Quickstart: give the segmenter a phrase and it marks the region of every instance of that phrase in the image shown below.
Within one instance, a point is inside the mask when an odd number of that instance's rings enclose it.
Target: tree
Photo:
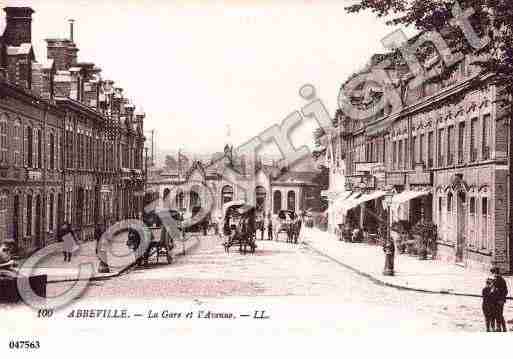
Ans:
[[[384,17],[389,19],[386,24],[390,25],[413,26],[422,33],[434,31],[440,34],[452,49],[456,49],[463,54],[489,54],[488,58],[472,63],[481,67],[483,71],[494,73],[508,94],[512,94],[513,84],[513,5],[511,0],[390,0],[357,0],[356,4],[346,7],[346,11],[350,13],[358,13],[364,11],[371,11],[380,18]],[[462,32],[463,22],[455,21],[455,6],[459,6],[460,10],[465,14],[459,19],[468,18],[473,30],[487,46],[477,48],[467,39],[468,31]],[[424,51],[427,47],[417,49],[415,55],[421,60],[428,55],[430,51]],[[449,77],[451,69],[446,69],[444,75]]]

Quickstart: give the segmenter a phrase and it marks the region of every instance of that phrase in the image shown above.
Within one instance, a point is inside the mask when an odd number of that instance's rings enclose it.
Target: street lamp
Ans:
[[[383,248],[385,255],[385,264],[383,272],[383,275],[388,276],[394,276],[394,261],[395,247],[393,242],[391,238],[391,212],[392,198],[394,194],[390,189],[385,195],[385,204],[387,208],[387,228],[386,237],[384,241]]]

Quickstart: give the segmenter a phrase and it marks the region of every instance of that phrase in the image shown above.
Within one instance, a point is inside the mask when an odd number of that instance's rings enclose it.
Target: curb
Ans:
[[[118,271],[114,273],[102,276],[93,276],[87,279],[71,278],[61,279],[47,280],[47,284],[63,283],[67,282],[88,281],[102,281],[107,280],[121,276],[127,272],[137,264],[134,262]],[[185,254],[193,250],[199,245],[200,241],[199,239],[195,238],[196,243],[192,244],[190,247],[185,249]],[[175,256],[180,256],[184,255],[183,250]]]
[[[437,294],[470,297],[481,298],[481,295],[468,293],[447,291],[448,290],[432,290],[412,287],[395,284],[385,281],[374,276],[370,274],[345,263],[331,256],[316,248],[310,243],[306,241],[303,241],[304,244],[311,249],[321,255],[352,271],[361,276],[366,278],[375,284],[400,290],[410,291],[429,294]],[[505,298],[508,300],[513,300],[513,297],[509,296]]]

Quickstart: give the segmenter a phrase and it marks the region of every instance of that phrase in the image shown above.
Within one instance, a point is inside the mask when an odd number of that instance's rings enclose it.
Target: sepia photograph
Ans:
[[[390,349],[396,356],[430,356],[448,346],[459,356],[479,356],[465,345],[502,347],[508,331],[513,331],[513,192],[511,104],[513,93],[513,3],[509,0],[49,0],[1,0],[0,10],[0,353],[59,356],[92,349],[118,356],[150,352],[196,357],[195,349],[214,356],[207,343],[232,342],[218,352],[254,356],[256,348],[281,348],[280,356],[328,356],[328,346],[345,346],[346,356],[371,350],[375,357]],[[290,353],[282,340],[296,336],[310,339],[296,340]],[[298,347],[307,344],[317,349],[309,354]],[[190,340],[184,353],[174,346]]]

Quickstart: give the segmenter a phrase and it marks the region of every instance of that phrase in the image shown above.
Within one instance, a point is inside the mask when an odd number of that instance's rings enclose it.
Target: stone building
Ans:
[[[101,222],[111,223],[119,219],[138,216],[142,210],[144,191],[143,154],[143,114],[136,111],[119,89],[114,89],[113,82],[103,80],[100,75],[101,70],[92,63],[77,62],[78,49],[73,40],[73,23],[70,24],[70,39],[48,39],[48,58],[38,63],[31,45],[31,25],[33,10],[27,7],[8,7],[4,9],[6,16],[6,28],[0,40],[0,241],[14,242],[20,254],[29,253],[55,240],[57,229],[64,221],[69,221],[83,240],[92,239],[95,224]]]
[[[396,62],[389,75],[401,81],[385,85],[382,89],[368,88],[361,97],[351,97],[352,103],[363,108],[372,96],[385,96],[391,85],[401,93],[401,106],[395,109],[387,105],[368,120],[357,120],[350,118],[340,109],[335,116],[335,127],[326,137],[326,162],[330,169],[330,230],[348,221],[374,230],[379,218],[383,218],[383,195],[393,188],[392,220],[408,220],[412,225],[421,221],[431,221],[437,225],[438,233],[437,247],[439,258],[470,267],[488,268],[495,263],[508,272],[512,269],[510,218],[511,214],[510,154],[511,129],[504,105],[507,99],[502,93],[502,87],[493,74],[485,72],[472,63],[479,57],[470,53],[450,68],[446,67],[437,51],[433,51],[423,63],[425,71],[435,79],[412,89],[408,85],[413,77],[402,63]],[[367,72],[392,55],[376,55],[371,60],[371,65],[361,73]]]
[[[218,217],[225,203],[236,200],[242,200],[255,205],[259,210],[276,214],[283,209],[289,209],[298,212],[305,210],[318,211],[320,191],[315,179],[318,173],[310,171],[280,171],[276,165],[267,165],[260,162],[254,166],[245,163],[244,158],[227,155],[208,164],[203,164],[199,161],[194,161],[182,176],[181,173],[163,174],[148,181],[148,185],[159,188],[159,196],[162,200],[163,206],[191,212],[194,207],[206,208]],[[250,175],[251,171],[255,171],[255,175]]]

